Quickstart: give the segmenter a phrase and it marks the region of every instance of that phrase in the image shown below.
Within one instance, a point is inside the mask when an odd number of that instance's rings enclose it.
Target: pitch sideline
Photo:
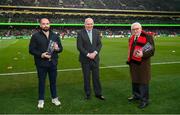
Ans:
[[[29,72],[24,72],[10,73],[1,73],[0,76],[7,76],[20,75],[33,74],[38,73],[36,71],[33,71]],[[177,61],[173,62],[165,62],[153,63],[150,65],[160,65],[175,64],[180,64],[180,61]],[[129,66],[127,65],[118,65],[114,66],[108,66],[100,67],[100,69],[116,68],[125,68]],[[82,69],[80,68],[73,68],[71,69],[67,69],[57,70],[58,72],[62,72],[75,71],[79,71]]]

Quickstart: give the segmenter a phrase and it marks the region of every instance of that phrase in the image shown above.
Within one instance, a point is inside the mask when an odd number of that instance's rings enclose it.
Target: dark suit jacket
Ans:
[[[60,49],[59,51],[54,51],[52,54],[52,55],[51,59],[53,64],[56,65],[57,65],[58,61],[58,53],[62,52],[63,48],[61,44],[60,39],[58,35],[51,31],[50,31],[49,35],[49,39],[47,39],[46,35],[41,31],[38,32],[32,35],[29,46],[29,53],[33,55],[34,57],[35,62],[36,66],[39,66],[46,67],[50,66],[49,59],[43,58],[41,58],[41,54],[47,51],[48,45],[50,40],[52,40],[57,43]]]
[[[77,42],[77,49],[78,49],[80,53],[79,57],[79,61],[82,63],[86,63],[90,61],[93,61],[97,63],[99,62],[99,54],[102,46],[100,36],[99,31],[95,29],[92,30],[92,45],[89,39],[88,35],[85,29],[84,29],[82,30],[79,32],[78,31]],[[87,56],[88,53],[91,53],[95,51],[99,52],[98,53],[95,58],[94,60],[89,59]]]

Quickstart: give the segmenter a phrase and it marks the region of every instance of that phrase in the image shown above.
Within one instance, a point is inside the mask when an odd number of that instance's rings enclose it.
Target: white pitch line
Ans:
[[[33,74],[38,73],[35,71],[31,71],[33,72],[24,72],[10,73],[1,73],[0,76],[9,76],[18,75]],[[100,69],[116,68],[125,68],[130,66],[127,65],[118,65],[114,66],[108,66],[100,67]],[[153,63],[150,65],[158,65],[173,64],[180,64],[180,61],[175,61],[177,62],[165,62]],[[80,68],[73,68],[71,69],[67,69],[57,70],[58,72],[62,72],[75,71],[79,71],[82,69]]]
[[[17,39],[13,41],[12,42],[5,46],[2,45],[2,42],[1,45],[0,49],[6,48],[10,46],[11,45],[15,44],[18,40]],[[0,43],[2,41],[3,42],[1,39]]]

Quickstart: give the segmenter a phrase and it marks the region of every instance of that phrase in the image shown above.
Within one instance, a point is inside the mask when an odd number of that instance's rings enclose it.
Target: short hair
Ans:
[[[142,28],[141,24],[138,22],[134,22],[136,23],[131,24],[131,31],[133,28],[133,26],[137,25],[141,28]]]
[[[51,21],[47,18],[43,17],[44,18],[40,18],[39,22],[40,24],[42,20],[45,19],[49,20],[49,22]]]
[[[84,24],[86,24],[87,20],[92,20],[94,25],[94,20],[91,18],[86,18]]]

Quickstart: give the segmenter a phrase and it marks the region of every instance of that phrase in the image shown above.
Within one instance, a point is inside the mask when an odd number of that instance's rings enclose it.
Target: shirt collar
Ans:
[[[91,33],[93,31],[91,30],[86,30],[86,32]]]

